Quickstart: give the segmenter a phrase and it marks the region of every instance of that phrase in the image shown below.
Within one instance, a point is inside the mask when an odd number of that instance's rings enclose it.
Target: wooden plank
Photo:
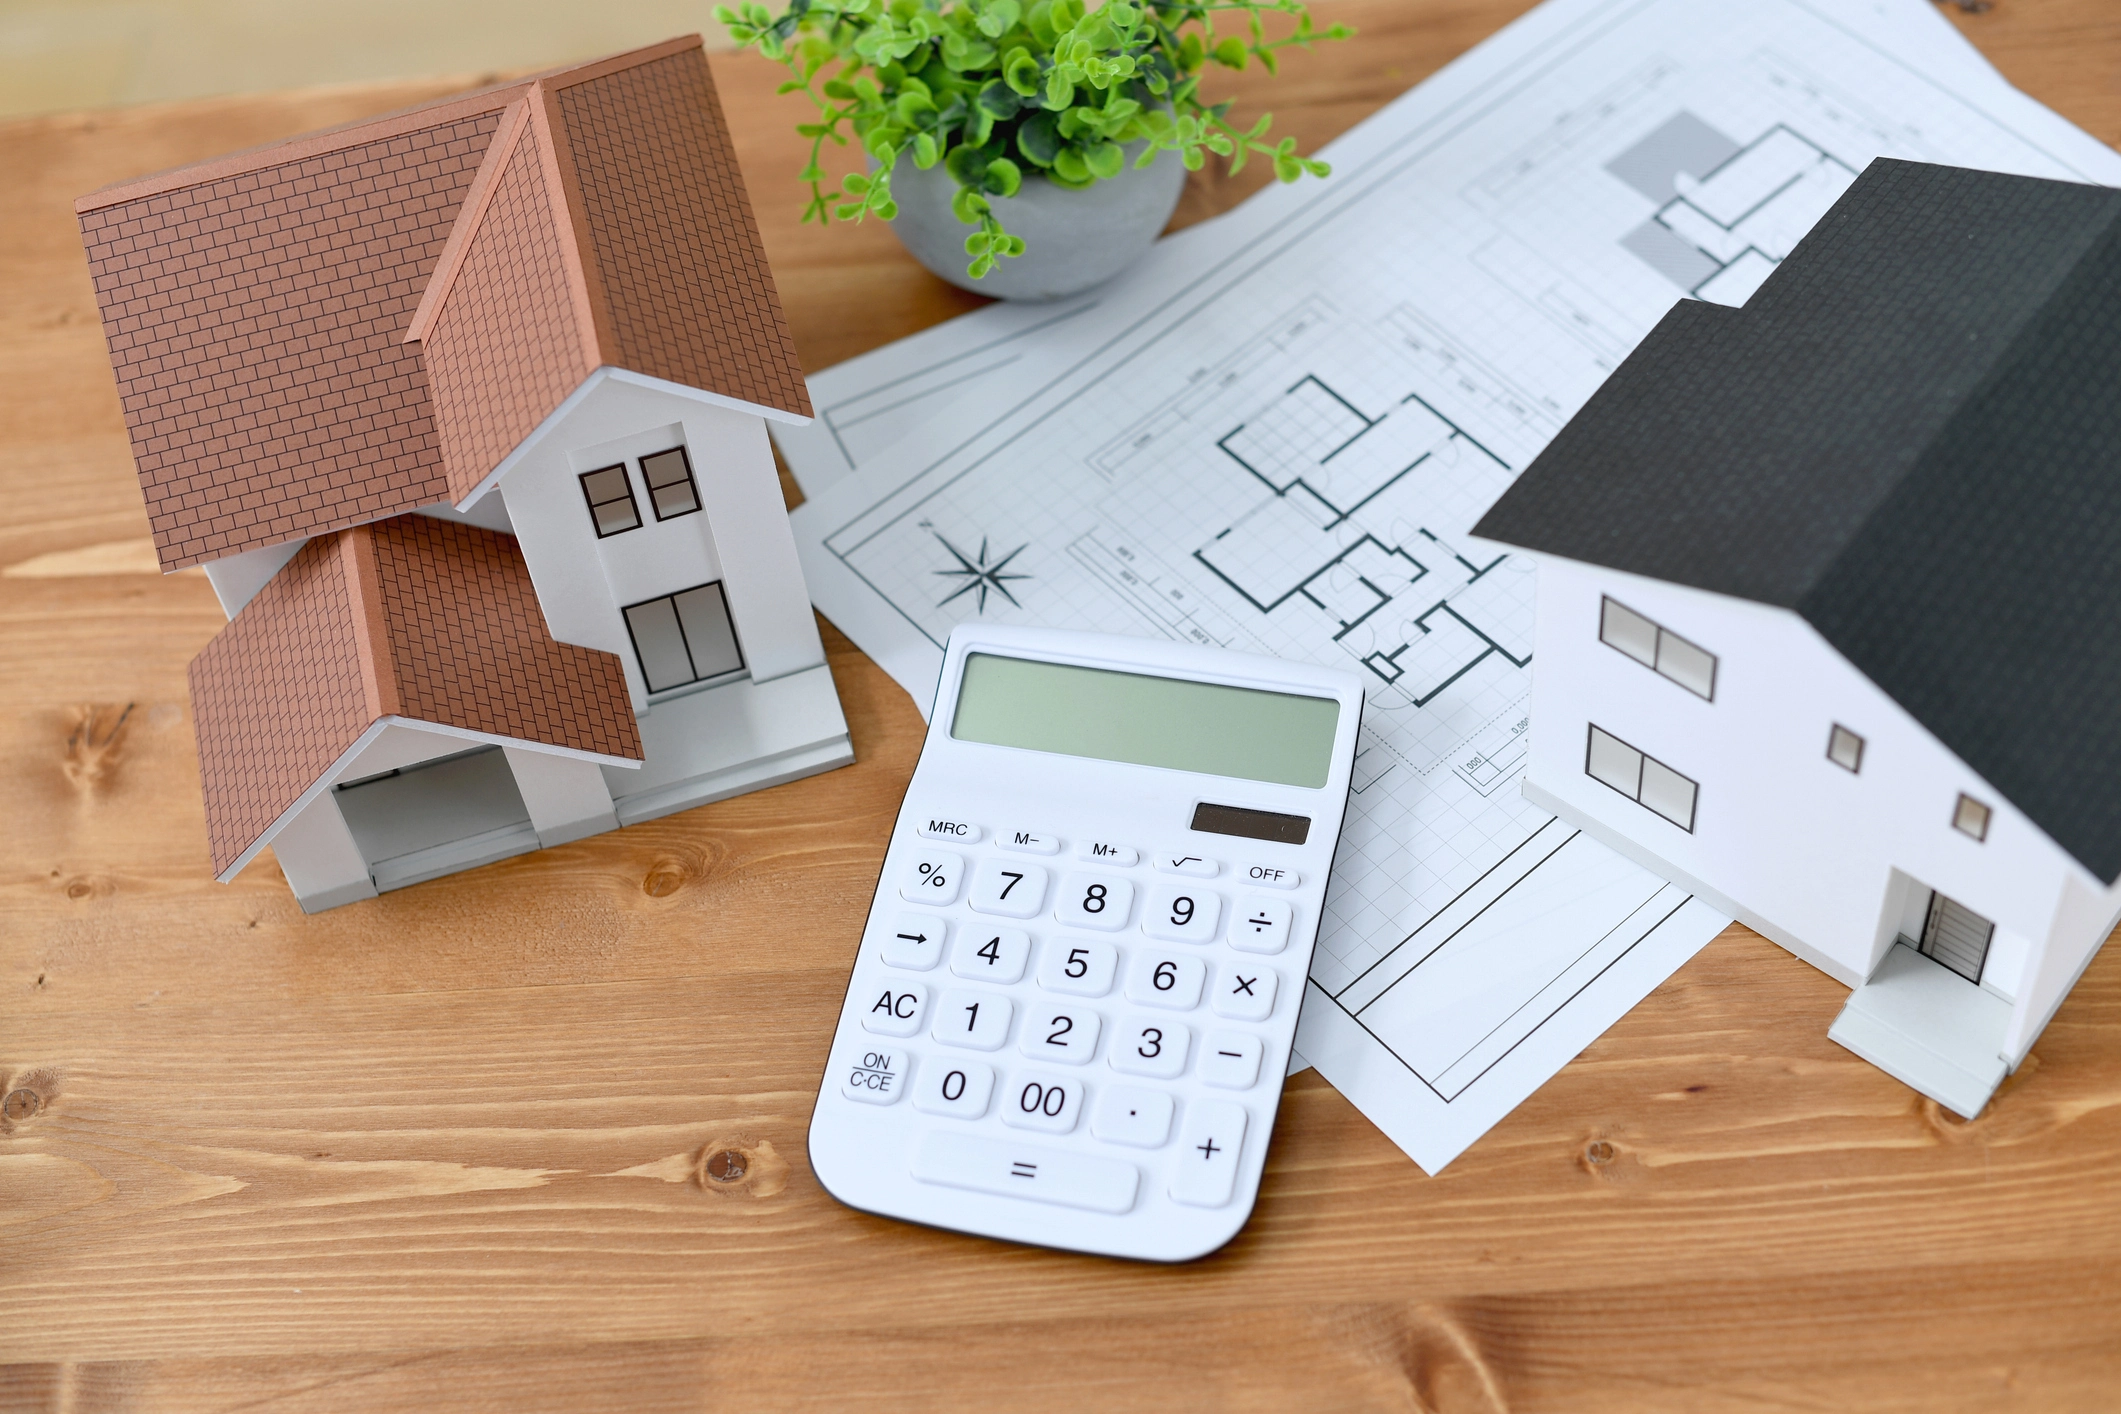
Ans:
[[[808,1176],[802,1137],[856,930],[920,736],[912,703],[829,626],[825,637],[859,757],[851,768],[309,918],[296,911],[268,855],[227,888],[210,882],[183,667],[222,621],[202,575],[139,572],[146,529],[69,208],[73,197],[104,182],[404,104],[458,84],[243,98],[0,126],[11,199],[0,211],[0,374],[14,393],[0,409],[0,859],[0,1092],[32,1091],[0,1120],[0,1360],[0,1408],[578,1408],[1033,1406],[1407,1409],[2110,1408],[2121,1364],[2121,959],[2103,955],[1980,1121],[1961,1123],[1824,1039],[1843,990],[1743,929],[1725,935],[1440,1177],[1427,1180],[1316,1076],[1291,1083],[1257,1216],[1236,1244],[1208,1261],[1170,1270],[1021,1250],[898,1225],[841,1209]],[[772,96],[776,70],[726,55],[714,65],[803,357],[818,368],[972,305],[905,258],[887,230],[798,226],[796,100]],[[1234,85],[1311,145],[1327,139],[1524,8],[1518,0],[1358,0],[1323,8],[1365,37]],[[2121,137],[2121,16],[2104,0],[2012,0],[1959,21],[2018,82],[2103,138]],[[1187,216],[1226,209],[1262,176],[1192,184]],[[707,1177],[708,1158],[734,1149],[747,1172],[732,1184]]]

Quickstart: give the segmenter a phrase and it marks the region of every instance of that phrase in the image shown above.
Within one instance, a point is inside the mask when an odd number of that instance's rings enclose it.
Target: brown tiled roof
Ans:
[[[450,500],[459,501],[593,371],[595,351],[569,285],[560,220],[543,168],[549,144],[536,132],[525,101],[509,109],[450,251],[433,281],[420,326]]]
[[[612,654],[556,642],[547,634],[529,574],[513,536],[409,514],[311,541],[237,615],[193,662],[190,676],[214,869],[223,874],[381,717],[392,716],[616,758],[641,760],[642,748],[620,661]]]
[[[120,185],[83,198],[76,205],[159,555],[166,570],[383,518],[467,492],[593,369],[606,363],[806,417],[811,408],[696,35],[502,87]]]
[[[312,539],[191,662],[189,676],[214,871],[222,875],[380,714],[364,689],[363,658],[356,635],[356,602],[338,538]]]
[[[578,206],[611,324],[608,363],[760,405],[811,415],[807,386],[781,309],[704,53],[691,48],[590,81],[555,80],[549,85],[580,197]]]
[[[491,135],[498,115],[485,112],[84,212],[80,222],[158,553],[165,571],[399,512],[446,497],[420,353],[400,340]]]

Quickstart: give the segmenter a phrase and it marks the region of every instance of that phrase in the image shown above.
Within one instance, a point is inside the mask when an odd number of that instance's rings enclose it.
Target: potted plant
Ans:
[[[1074,0],[796,0],[777,16],[753,0],[715,11],[737,41],[785,64],[795,76],[780,91],[804,93],[818,113],[798,130],[812,140],[806,220],[885,218],[928,269],[966,288],[1007,298],[1056,298],[1100,283],[1139,256],[1160,233],[1177,201],[1185,175],[1213,154],[1238,172],[1254,155],[1271,161],[1281,181],[1328,173],[1327,164],[1300,154],[1292,137],[1269,141],[1270,114],[1243,129],[1229,119],[1230,103],[1207,103],[1198,91],[1208,65],[1240,70],[1255,60],[1274,73],[1279,50],[1349,35],[1341,25],[1318,31],[1301,0],[1110,0],[1093,10]],[[868,154],[870,167],[829,188],[821,160],[826,142],[846,145],[851,135]],[[1270,39],[1264,19],[1274,13],[1294,17],[1288,34]]]

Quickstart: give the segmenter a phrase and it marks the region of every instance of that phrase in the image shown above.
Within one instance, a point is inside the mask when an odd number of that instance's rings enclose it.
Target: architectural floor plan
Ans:
[[[1523,802],[1515,784],[1526,738],[1533,599],[1530,567],[1470,541],[1467,529],[1677,298],[1742,302],[1870,159],[1883,154],[2085,180],[2121,180],[2121,159],[2003,85],[1917,0],[1877,0],[1861,23],[1817,5],[1771,0],[1735,11],[1707,0],[1556,0],[1502,33],[1331,146],[1332,179],[1276,189],[1158,251],[1096,298],[1037,319],[1021,308],[925,341],[932,360],[813,384],[822,411],[929,407],[940,415],[847,473],[791,439],[782,448],[814,497],[795,518],[816,603],[926,706],[949,627],[964,617],[1172,636],[1357,667],[1371,683],[1355,785],[1298,1047],[1426,1169],[1440,1168],[1725,925],[1711,910]],[[1007,346],[1007,363],[961,359],[967,348]]]

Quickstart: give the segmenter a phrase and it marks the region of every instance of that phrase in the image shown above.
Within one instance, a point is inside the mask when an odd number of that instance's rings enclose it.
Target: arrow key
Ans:
[[[890,930],[883,935],[879,950],[882,961],[892,967],[925,971],[934,968],[942,955],[947,936],[947,922],[940,917],[907,911],[899,914]]]

